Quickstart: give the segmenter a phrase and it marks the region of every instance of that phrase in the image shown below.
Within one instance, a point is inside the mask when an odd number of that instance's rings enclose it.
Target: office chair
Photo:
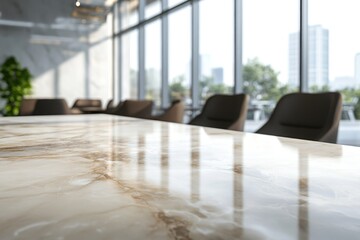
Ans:
[[[133,117],[140,118],[151,118],[151,115],[153,107],[153,101],[149,100],[125,100],[124,102],[120,102],[119,104],[113,112],[113,114],[123,116]]]
[[[106,106],[105,112],[103,113],[109,114],[113,114],[115,111],[120,105],[115,106],[114,104],[114,100],[112,99],[110,100],[109,100]]]
[[[70,110],[65,100],[66,99],[37,99],[32,115],[58,115],[71,114]]]
[[[182,123],[183,121],[184,112],[185,108],[183,103],[179,100],[175,100],[177,101],[173,101],[171,106],[167,109],[165,110],[163,114],[156,116],[154,116],[150,119],[156,120],[170,122],[178,123]]]
[[[245,94],[229,95],[216,94],[210,97],[206,102],[201,113],[189,122],[190,125],[196,125],[200,126],[218,128],[225,129],[243,131],[244,125],[246,119],[248,106],[249,96]]]
[[[337,92],[329,92],[325,93],[294,93],[283,96],[279,101],[269,119],[256,133],[266,134],[278,136],[311,140],[333,143],[336,143],[339,123],[341,116],[342,101],[341,94]]]

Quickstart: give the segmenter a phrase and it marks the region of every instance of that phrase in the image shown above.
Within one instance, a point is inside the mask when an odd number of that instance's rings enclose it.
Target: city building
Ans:
[[[308,87],[315,86],[321,87],[325,85],[329,85],[329,31],[320,25],[316,25],[314,26],[309,26],[308,31],[308,49],[309,53],[308,62]],[[299,70],[300,72],[299,63],[299,32],[291,33],[289,37],[289,84],[292,86],[297,86],[299,79]]]
[[[214,84],[223,84],[224,82],[224,69],[220,67],[216,68],[213,68],[212,71],[212,75]]]

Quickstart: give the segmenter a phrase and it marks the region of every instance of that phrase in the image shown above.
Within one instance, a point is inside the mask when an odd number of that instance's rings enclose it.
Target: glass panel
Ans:
[[[332,1],[318,0],[309,0],[309,24],[308,28],[309,32],[309,71],[308,75],[309,79],[309,92],[340,91],[343,96],[343,106],[342,119],[339,131],[338,143],[356,145],[360,145],[360,129],[359,125],[360,113],[360,35],[357,26],[360,21],[359,8],[360,10],[360,1],[356,0],[336,0]]]
[[[296,37],[299,31],[299,0],[243,0],[243,16],[244,21],[243,28],[243,69],[244,91],[249,94],[251,98],[249,108],[248,119],[257,120],[264,120],[269,116],[280,97],[288,92],[298,91],[299,81],[298,82],[299,70],[299,42]],[[255,130],[263,123],[259,122],[258,126],[254,126]]]
[[[125,1],[121,1],[121,7],[120,5],[121,10],[120,10],[122,29],[125,29],[129,27],[138,23],[139,21],[139,0],[129,0]]]
[[[121,5],[119,3],[115,3],[114,6],[114,32],[115,34],[120,32],[121,28],[120,23],[121,25]]]
[[[168,0],[168,7],[170,8],[175,6],[185,1],[186,0]]]
[[[145,0],[145,18],[149,18],[160,13],[161,9],[161,0]]]
[[[200,96],[201,102],[203,105],[207,98],[215,93],[232,94],[234,85],[234,4],[234,0],[207,0],[200,2],[200,76]]]
[[[360,47],[359,49],[360,35],[354,29],[360,18],[357,10],[360,6],[360,2],[356,0],[329,1],[319,0],[309,0],[309,91],[316,92],[330,89],[333,90],[358,89],[360,84],[360,70],[359,59]],[[334,14],[339,17],[333,18]],[[326,3],[326,8],[323,7]]]
[[[122,37],[122,100],[129,99],[138,99],[138,32],[139,31],[135,30],[129,33],[128,33]]]
[[[119,97],[120,95],[120,91],[119,93],[120,86],[119,86],[121,81],[120,77],[121,71],[121,65],[120,46],[121,46],[120,39],[121,39],[120,36],[116,36],[114,39],[114,50],[113,48],[114,54],[114,58],[115,76],[113,89],[114,97],[113,96],[114,105],[117,105],[120,99]]]
[[[191,104],[192,102],[190,95],[191,77],[191,11],[190,7],[186,7],[170,15],[169,16],[169,80],[170,96],[170,100],[181,99],[187,104]]]
[[[161,24],[160,19],[156,21],[151,23],[145,26],[145,81],[146,99],[150,99],[154,100],[155,104],[160,107],[161,101]]]

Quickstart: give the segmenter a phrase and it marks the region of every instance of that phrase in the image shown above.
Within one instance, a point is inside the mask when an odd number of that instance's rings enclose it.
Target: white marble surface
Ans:
[[[0,239],[358,239],[360,227],[360,148],[296,140],[236,132],[104,115],[0,118]]]

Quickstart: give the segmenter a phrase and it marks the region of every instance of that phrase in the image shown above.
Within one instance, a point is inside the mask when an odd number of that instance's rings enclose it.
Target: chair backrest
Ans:
[[[27,116],[32,115],[34,110],[37,99],[22,99],[20,106],[19,115],[20,116]]]
[[[112,99],[110,100],[109,100],[106,106],[106,109],[115,108],[114,104],[114,100]]]
[[[339,123],[341,116],[342,101],[341,94],[337,92],[328,92],[326,93],[294,93],[283,96],[279,101],[269,119],[260,129],[255,132],[259,133],[287,137],[336,143]]]
[[[34,110],[32,115],[59,115],[70,114],[70,110],[65,100],[66,99],[37,99]]]
[[[183,119],[185,107],[182,101],[173,101],[171,106],[167,109],[165,111],[163,114],[156,116],[155,116],[151,119],[156,120],[169,122],[182,123],[183,121]]]
[[[189,122],[189,124],[194,125],[209,127],[242,131],[244,127],[244,125],[246,118],[248,106],[249,96],[245,94],[229,95],[216,94],[210,97],[206,102],[201,113]]]
[[[77,108],[81,110],[81,108],[88,107],[97,107],[101,108],[102,106],[102,101],[99,99],[76,99],[72,107],[73,108]]]
[[[116,106],[114,104],[114,100],[112,99],[108,101],[105,111],[105,113],[110,114],[114,113],[116,110],[117,109],[121,106],[120,103]]]
[[[153,101],[149,100],[125,100],[125,101],[119,104],[119,105],[113,113],[113,114],[117,115],[133,117],[142,118],[151,118],[151,115],[153,107]]]

